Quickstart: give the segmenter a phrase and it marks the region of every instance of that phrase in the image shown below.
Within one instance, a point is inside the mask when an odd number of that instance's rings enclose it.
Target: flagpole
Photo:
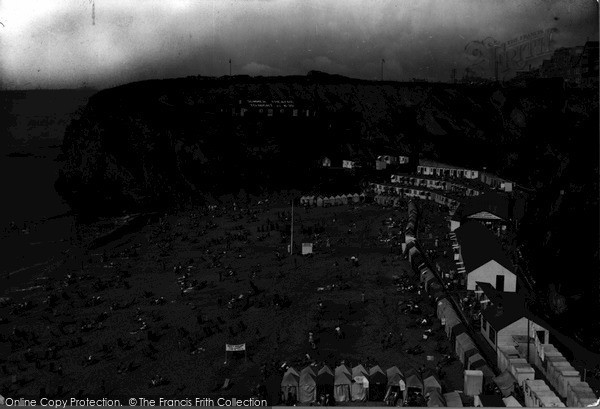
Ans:
[[[291,232],[290,251],[290,255],[294,254],[293,253],[293,233],[294,215],[294,211],[293,200],[292,198],[291,209]]]

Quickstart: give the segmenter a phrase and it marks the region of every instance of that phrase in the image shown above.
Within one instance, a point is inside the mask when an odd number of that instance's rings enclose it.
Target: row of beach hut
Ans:
[[[349,369],[346,365],[338,365],[333,372],[327,365],[317,370],[312,367],[306,367],[299,372],[292,367],[288,368],[281,381],[281,388],[282,396],[285,401],[295,401],[307,404],[316,402],[321,395],[331,394],[336,402],[346,402],[385,401],[393,393],[397,393],[404,400],[409,393],[416,392],[431,396],[433,393],[441,397],[442,387],[434,375],[422,376],[416,371],[412,369],[406,372],[406,377],[397,366],[393,366],[384,371],[379,365],[374,366],[367,370],[362,364]]]
[[[344,205],[361,203],[365,201],[366,197],[365,193],[361,194],[355,193],[353,194],[348,194],[325,196],[302,196],[300,199],[300,204],[303,206],[310,207],[314,206],[319,207],[324,207]]]

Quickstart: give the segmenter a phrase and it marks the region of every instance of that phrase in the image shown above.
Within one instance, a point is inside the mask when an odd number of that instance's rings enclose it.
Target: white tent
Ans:
[[[369,381],[368,379],[369,375],[368,371],[361,365],[356,365],[352,370],[352,379],[353,381],[351,389],[351,395],[353,401],[366,401],[368,397]]]
[[[285,373],[282,379],[281,385],[281,389],[286,400],[291,396],[298,397],[299,379],[299,374],[294,368],[290,367]]]

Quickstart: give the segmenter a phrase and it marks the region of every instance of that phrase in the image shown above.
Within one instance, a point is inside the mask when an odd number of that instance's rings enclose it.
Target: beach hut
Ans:
[[[462,364],[466,367],[465,361],[465,357],[464,353],[469,349],[474,348],[474,343],[473,341],[466,332],[464,332],[457,335],[455,343],[455,352]]]
[[[523,385],[523,391],[525,402],[525,407],[539,407],[536,401],[537,397],[536,392],[541,391],[550,391],[548,386],[544,380],[539,379],[535,380],[526,380]]]
[[[544,395],[539,397],[539,402],[540,407],[548,408],[553,407],[566,407],[562,401],[553,393],[555,392],[551,392],[551,396],[550,394]]]
[[[406,372],[405,384],[406,384],[407,395],[411,393],[416,392],[423,394],[424,390],[424,386],[420,376],[414,369],[411,369]]]
[[[324,198],[320,196],[318,197],[317,197],[315,202],[317,207],[323,207],[324,203],[322,202],[324,202]]]
[[[352,368],[352,380],[351,393],[352,401],[358,401],[362,402],[367,400],[370,383],[368,378],[369,374],[367,370],[361,365],[358,365]]]
[[[450,335],[451,345],[454,345],[456,352],[456,345],[457,341],[456,341],[458,336],[464,333],[466,334],[467,333],[467,329],[465,325],[461,322],[459,322],[459,323],[453,326],[450,332]]]
[[[299,380],[299,374],[294,368],[290,367],[285,373],[282,379],[281,384],[281,389],[283,393],[283,396],[286,401],[290,399],[295,402],[298,396]]]
[[[433,374],[429,374],[428,376],[423,375],[423,380],[424,390],[426,394],[433,391],[436,391],[441,394],[442,390],[442,388],[439,382]]]
[[[572,370],[567,368],[561,368],[558,372],[557,377],[556,386],[555,388],[558,392],[561,397],[566,398],[567,396],[568,384],[579,382],[581,379],[580,373],[576,370]]]
[[[464,395],[471,396],[480,395],[483,389],[483,375],[482,371],[478,370],[464,370]]]
[[[348,198],[349,196],[344,194],[342,195],[341,196],[341,201],[343,205],[347,205],[349,201]]]
[[[478,369],[476,368],[470,368],[469,366],[471,361],[471,357],[475,355],[479,354],[479,353],[478,349],[475,346],[471,348],[464,352],[465,360],[466,364],[467,362],[467,368],[465,369]]]
[[[519,385],[522,386],[525,380],[531,380],[535,379],[535,372],[533,368],[527,363],[511,363],[509,370],[513,375]]]
[[[359,194],[356,194],[352,195],[352,202],[354,203],[358,203],[360,202],[360,198]]]
[[[306,367],[300,372],[299,385],[299,393],[298,398],[299,402],[304,403],[312,403],[316,401],[316,375],[311,367]]]
[[[553,361],[549,362],[547,367],[546,376],[550,385],[556,389],[558,389],[558,376],[562,370],[569,371],[576,371],[569,362],[565,360],[566,361]]]
[[[501,399],[503,400],[505,406],[508,407],[522,407],[522,405],[512,396],[508,396]]]
[[[385,396],[388,382],[387,376],[380,367],[377,365],[369,369],[369,400],[374,401],[383,401]]]
[[[445,407],[446,403],[443,396],[440,391],[436,389],[426,393],[425,395],[427,403],[427,407]]]
[[[497,363],[498,367],[500,371],[505,371],[508,367],[508,360],[512,358],[519,358],[520,355],[517,349],[513,346],[498,346]]]
[[[335,378],[333,373],[329,367],[326,365],[318,371],[316,380],[317,386],[317,397],[328,394],[332,396],[334,395],[334,382]]]
[[[343,204],[343,200],[341,195],[336,195],[334,198],[334,205],[338,206]]]
[[[346,402],[350,400],[350,388],[352,384],[351,377],[351,372],[345,365],[341,365],[335,368],[334,381],[334,398],[336,402]]]
[[[447,406],[455,408],[459,407],[463,407],[463,403],[459,392],[457,391],[452,391],[454,392],[450,392],[443,394],[443,396]]]
[[[477,369],[487,364],[481,354],[477,353],[475,354],[468,358],[467,364],[467,368],[470,369]]]
[[[492,380],[497,385],[501,392],[504,397],[511,395],[514,391],[514,387],[517,382],[513,375],[507,370],[506,370]]]
[[[451,339],[452,331],[455,326],[462,325],[460,320],[457,314],[453,308],[448,308],[445,312],[445,317],[442,318],[442,321],[444,324],[447,336],[447,337]]]
[[[387,381],[388,379],[386,395],[384,400],[388,401],[389,396],[394,393],[397,394],[396,396],[404,400],[406,399],[406,386],[403,375],[396,365],[386,369]]]
[[[575,382],[569,384],[567,388],[567,407],[584,407],[591,404],[595,403],[597,399],[593,391],[587,382]]]

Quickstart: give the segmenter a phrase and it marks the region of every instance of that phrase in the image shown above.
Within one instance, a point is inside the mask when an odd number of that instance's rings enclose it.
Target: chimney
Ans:
[[[497,307],[496,308],[496,316],[501,316],[503,313],[503,307],[502,303],[498,303]]]

